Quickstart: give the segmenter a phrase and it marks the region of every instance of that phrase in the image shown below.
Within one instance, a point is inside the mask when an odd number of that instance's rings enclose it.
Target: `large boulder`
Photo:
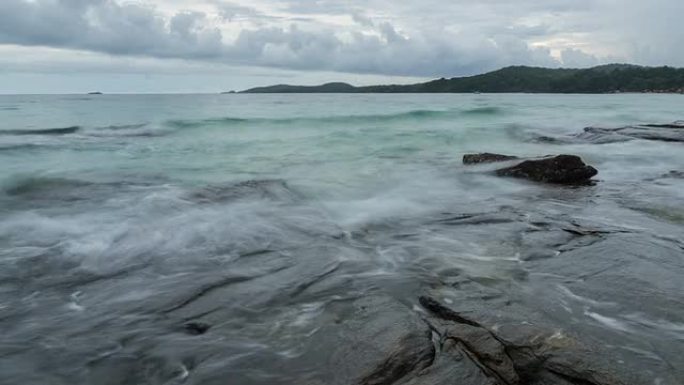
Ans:
[[[493,172],[499,176],[511,177],[527,179],[532,181],[559,184],[580,184],[588,182],[591,178],[598,174],[598,171],[593,167],[584,163],[580,157],[575,155],[559,155],[540,158],[528,159],[514,165],[503,168],[497,169]],[[510,161],[518,159],[518,157],[491,153],[480,153],[478,154],[466,154],[463,158],[463,163],[467,165]]]
[[[526,160],[513,166],[495,170],[496,175],[503,176],[521,178],[539,182],[562,184],[574,184],[585,183],[599,173],[595,168],[584,163],[580,157],[573,155],[560,155],[546,158]]]

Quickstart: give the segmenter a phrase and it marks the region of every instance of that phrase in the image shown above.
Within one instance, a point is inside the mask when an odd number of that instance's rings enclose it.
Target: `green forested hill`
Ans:
[[[507,67],[499,70],[476,76],[434,80],[429,82],[409,85],[386,85],[355,87],[345,83],[330,83],[319,86],[299,86],[281,85],[248,89],[244,93],[470,93],[474,92],[497,93],[516,92],[539,93],[600,93],[623,92],[684,92],[684,69],[669,67],[646,67],[622,64],[612,64],[586,69],[555,69],[520,66]]]

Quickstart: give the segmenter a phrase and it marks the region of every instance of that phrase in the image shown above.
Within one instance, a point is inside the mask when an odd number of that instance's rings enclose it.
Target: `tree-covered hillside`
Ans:
[[[520,92],[533,93],[602,93],[625,92],[684,92],[684,69],[668,67],[645,67],[621,64],[612,64],[586,69],[555,69],[519,66],[509,67],[477,76],[433,80],[429,82],[409,85],[387,85],[356,87],[343,83],[330,83],[319,86],[295,86],[283,85],[255,88],[245,91],[247,93],[470,93],[474,92],[495,93]]]

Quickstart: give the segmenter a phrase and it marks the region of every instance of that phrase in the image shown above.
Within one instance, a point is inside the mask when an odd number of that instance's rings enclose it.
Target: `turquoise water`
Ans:
[[[188,383],[215,383],[218,373],[230,373],[238,383],[291,383],[301,376],[325,376],[328,368],[310,369],[312,347],[305,342],[322,326],[334,301],[380,291],[412,306],[417,293],[439,287],[453,271],[524,299],[519,309],[544,308],[544,323],[616,347],[612,354],[640,369],[659,384],[677,384],[683,373],[669,366],[684,353],[681,297],[684,267],[684,185],[681,178],[661,178],[684,167],[682,143],[636,140],[599,144],[577,141],[550,143],[545,137],[566,138],[589,126],[610,128],[643,123],[667,123],[683,119],[684,97],[678,95],[246,95],[204,95],[0,96],[0,321],[7,332],[0,339],[0,351],[10,383],[103,383],[169,383],[183,372]],[[539,218],[629,232],[668,249],[668,261],[619,270],[624,283],[641,274],[646,295],[630,293],[627,282],[623,293],[588,289],[584,279],[556,277],[521,259],[530,246],[520,240],[523,226],[533,226]],[[463,153],[484,151],[524,156],[575,153],[599,170],[598,185],[577,189],[544,186],[490,176],[485,168],[462,166]],[[213,325],[214,339],[192,342],[168,331],[168,325],[197,317]],[[227,274],[245,278],[219,294],[183,305],[183,298]],[[505,215],[483,226],[450,227],[443,221],[456,215]],[[148,357],[160,364],[143,378],[124,376]],[[194,356],[191,369],[178,352]],[[544,243],[543,247],[562,253],[561,245]],[[606,267],[599,259],[590,271]],[[654,258],[647,251],[636,260]],[[444,297],[459,295],[444,288]],[[546,298],[540,306],[530,298]],[[103,357],[93,365],[91,356]]]
[[[623,95],[608,96],[480,95],[227,95],[131,96],[2,96],[0,100],[3,130],[40,130],[79,127],[73,135],[1,136],[3,178],[19,174],[54,174],[65,173],[98,177],[129,171],[141,175],[159,174],[177,180],[202,182],[269,175],[304,178],[309,168],[315,169],[316,179],[332,182],[396,168],[395,160],[415,160],[419,162],[437,162],[465,151],[480,151],[482,147],[519,154],[537,154],[545,148],[519,140],[528,132],[572,133],[587,126],[618,126],[643,122],[667,122],[680,118],[681,96],[655,96]]]

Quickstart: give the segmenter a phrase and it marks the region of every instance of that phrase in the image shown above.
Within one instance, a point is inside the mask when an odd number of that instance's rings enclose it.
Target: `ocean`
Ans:
[[[606,135],[597,140],[580,136],[585,127],[615,128],[684,120],[683,95],[369,94],[278,94],[260,95],[0,95],[0,329],[0,384],[349,384],[383,353],[368,342],[394,322],[366,312],[358,301],[376,298],[402,317],[421,316],[420,295],[429,295],[499,331],[534,325],[562,338],[566,344],[596,347],[615,373],[630,373],[631,384],[675,385],[684,382],[684,156],[681,141]],[[527,157],[573,153],[599,170],[595,185],[556,186],[494,176],[490,166],[463,166],[464,153],[490,152]]]

